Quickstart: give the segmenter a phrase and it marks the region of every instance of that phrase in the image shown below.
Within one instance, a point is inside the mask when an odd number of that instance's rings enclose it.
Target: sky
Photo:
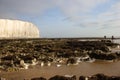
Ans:
[[[119,37],[120,35],[120,0],[0,0],[0,19],[8,19],[21,20],[31,22],[37,26],[39,28],[40,32],[40,37],[45,38],[72,37],[98,37],[109,36],[109,37],[113,35]]]

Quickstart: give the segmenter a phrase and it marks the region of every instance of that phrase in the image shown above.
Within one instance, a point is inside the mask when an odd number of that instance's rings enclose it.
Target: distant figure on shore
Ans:
[[[111,40],[112,38],[112,43],[114,39],[114,36],[112,36]]]
[[[104,39],[106,39],[106,36],[104,36]]]
[[[114,36],[112,36],[112,41],[114,38]]]

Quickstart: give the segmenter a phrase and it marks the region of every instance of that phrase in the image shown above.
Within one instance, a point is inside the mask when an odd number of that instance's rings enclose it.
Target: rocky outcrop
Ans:
[[[70,76],[72,75],[66,75],[62,76],[60,75],[56,75],[52,77],[49,78],[49,79],[42,77],[37,77],[29,79],[23,79],[25,80],[120,80],[120,76],[110,76],[100,73],[90,76],[80,76],[79,79],[77,79],[77,76],[75,75]],[[0,80],[11,80],[9,79],[5,79],[7,78],[0,77]]]
[[[37,64],[43,66],[49,66],[53,64],[51,63],[55,63],[57,66],[58,67],[65,64],[70,65],[78,65],[80,61],[81,62],[85,61],[90,62],[92,62],[96,60],[111,61],[113,61],[120,60],[120,52],[117,52],[113,53],[109,51],[107,52],[105,51],[104,53],[105,48],[111,47],[116,45],[118,44],[110,42],[104,43],[100,41],[79,41],[79,43],[77,39],[76,42],[73,38],[73,40],[66,39],[60,39],[62,40],[56,39],[0,39],[0,55],[1,53],[0,60],[0,65],[2,66],[2,70],[6,70],[9,71],[9,68],[21,68],[29,69],[27,64],[33,65]],[[72,43],[74,41],[75,44],[73,46]],[[106,45],[108,44],[111,44],[111,46]],[[19,63],[22,61],[22,64]],[[100,45],[101,47],[101,48],[99,47]],[[90,47],[92,46],[93,48]],[[85,43],[85,47],[84,45]],[[24,60],[24,64],[23,62]]]
[[[49,79],[47,80],[76,80],[76,76],[75,75],[71,76],[67,77],[69,76],[65,77],[67,76],[61,76],[57,75],[53,77],[52,77]]]
[[[120,77],[118,76],[110,76],[99,73],[94,75],[87,77],[89,76],[81,76],[80,75],[79,80],[120,80]]]
[[[120,76],[111,76],[105,75],[101,73],[96,74],[91,76],[80,76],[79,79],[77,79],[76,75],[69,76],[71,75],[66,76],[62,76],[58,75],[54,76],[49,79],[47,80],[116,80],[120,80]],[[33,78],[30,80],[46,80],[48,79],[46,79],[42,77],[38,78]]]
[[[38,38],[39,36],[39,30],[38,29],[34,24],[27,22],[16,20],[1,19],[0,20],[0,38]]]
[[[40,77],[38,78],[33,78],[30,80],[48,80],[46,78]]]

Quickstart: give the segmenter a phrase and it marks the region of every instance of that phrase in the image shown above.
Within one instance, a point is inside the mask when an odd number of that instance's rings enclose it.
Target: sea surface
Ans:
[[[118,39],[113,41],[116,43],[119,43],[120,45],[120,39]]]

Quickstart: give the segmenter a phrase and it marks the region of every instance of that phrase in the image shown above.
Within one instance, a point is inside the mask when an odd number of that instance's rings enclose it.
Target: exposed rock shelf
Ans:
[[[111,53],[110,48],[116,47],[119,44],[113,43],[109,40],[87,41],[81,41],[77,39],[6,39],[4,40],[0,40],[0,64],[2,69],[7,70],[13,70],[10,68],[14,68],[15,70],[21,67],[26,69],[30,66],[28,65],[33,65],[40,64],[41,66],[45,65],[49,66],[53,63],[68,64],[66,65],[72,64],[76,64],[82,61],[91,61],[96,59],[101,60],[119,60],[120,56],[120,52]]]

